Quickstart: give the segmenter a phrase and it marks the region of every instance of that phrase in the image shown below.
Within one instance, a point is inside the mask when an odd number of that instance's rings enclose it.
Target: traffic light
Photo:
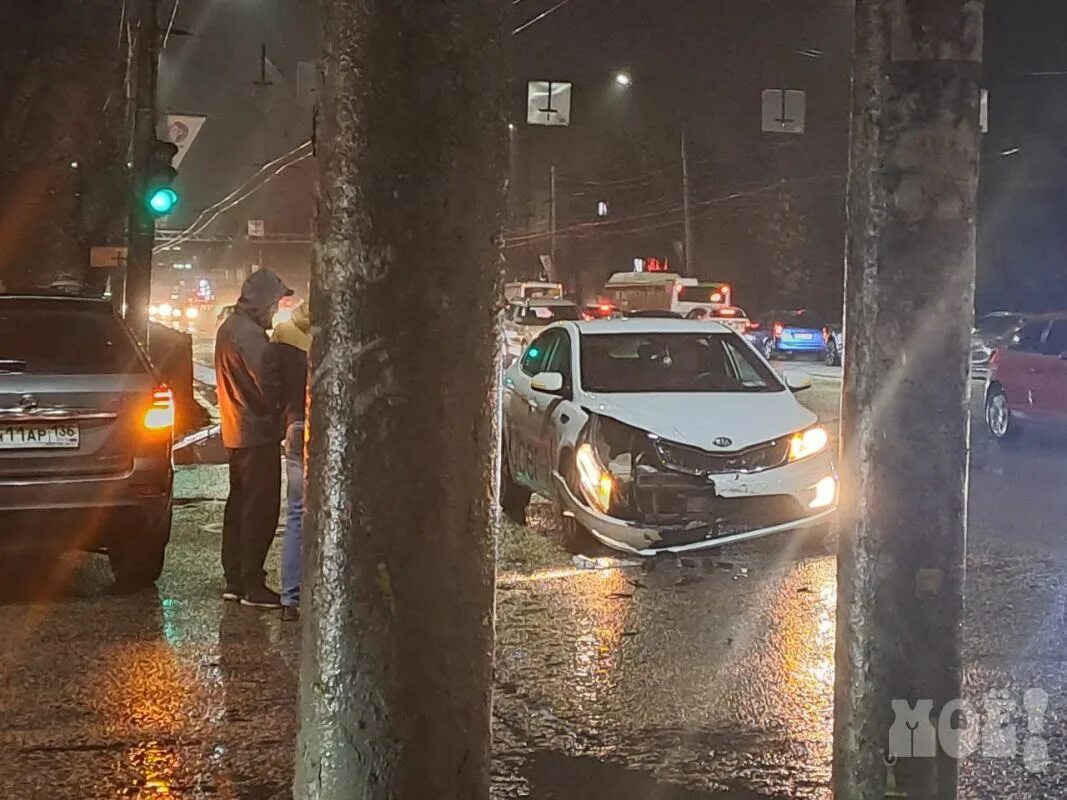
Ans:
[[[179,204],[179,197],[172,184],[178,173],[171,163],[178,152],[178,146],[171,142],[155,139],[152,144],[145,186],[144,201],[147,209],[153,217],[162,217],[170,213]]]

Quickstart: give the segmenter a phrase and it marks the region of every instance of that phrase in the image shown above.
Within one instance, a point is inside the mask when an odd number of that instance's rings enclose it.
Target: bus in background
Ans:
[[[539,281],[508,282],[504,288],[505,298],[508,302],[533,299],[562,299],[564,295],[563,283]]]
[[[620,272],[612,275],[604,289],[603,295],[623,313],[650,310],[671,311],[685,317],[698,307],[711,311],[732,306],[732,289],[728,283],[704,282],[694,278],[686,278],[669,272]]]

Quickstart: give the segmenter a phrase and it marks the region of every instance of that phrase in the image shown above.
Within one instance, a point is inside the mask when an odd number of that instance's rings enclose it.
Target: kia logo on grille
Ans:
[[[718,437],[713,441],[713,445],[720,448],[725,448],[731,446],[733,443],[732,439],[725,437]]]

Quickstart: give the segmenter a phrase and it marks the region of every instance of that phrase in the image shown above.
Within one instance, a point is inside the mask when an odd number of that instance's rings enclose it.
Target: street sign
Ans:
[[[249,219],[247,222],[247,236],[250,238],[261,238],[265,236],[265,222],[261,219]]]
[[[762,132],[797,134],[803,134],[805,130],[806,102],[805,91],[781,89],[767,89],[762,92]]]
[[[179,148],[171,163],[176,170],[178,168],[206,120],[206,116],[198,115],[167,114],[167,129],[166,140],[171,142]]]
[[[570,121],[572,90],[572,84],[568,82],[532,81],[528,83],[528,103],[527,122],[531,125],[554,126],[568,126]]]
[[[109,247],[101,246],[90,248],[90,268],[108,268],[121,267],[125,266],[127,257],[127,247],[123,246],[119,247]]]

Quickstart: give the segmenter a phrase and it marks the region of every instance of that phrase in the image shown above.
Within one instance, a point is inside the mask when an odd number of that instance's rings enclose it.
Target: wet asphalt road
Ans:
[[[785,536],[689,559],[664,558],[604,571],[576,570],[562,556],[558,569],[503,571],[499,594],[495,793],[499,797],[671,800],[724,797],[827,797],[831,746],[835,564],[816,542]],[[277,617],[222,604],[217,560],[224,468],[199,466],[180,475],[175,535],[159,590],[130,597],[112,596],[106,564],[96,556],[50,564],[4,563],[0,592],[0,797],[27,800],[160,797],[271,800],[290,796],[298,631]],[[965,630],[968,695],[981,710],[984,695],[994,689],[1021,703],[1024,690],[1041,687],[1051,698],[1037,741],[1047,744],[1049,762],[1042,772],[1029,773],[1022,758],[972,757],[963,763],[963,797],[1019,798],[1067,796],[1067,730],[1063,710],[1067,687],[1064,570],[1067,565],[1067,441],[1049,441],[1007,451],[994,447],[976,425],[973,446],[969,591]],[[805,401],[835,425],[838,382],[822,376]],[[1028,736],[1028,718],[1017,713],[1020,749]]]

